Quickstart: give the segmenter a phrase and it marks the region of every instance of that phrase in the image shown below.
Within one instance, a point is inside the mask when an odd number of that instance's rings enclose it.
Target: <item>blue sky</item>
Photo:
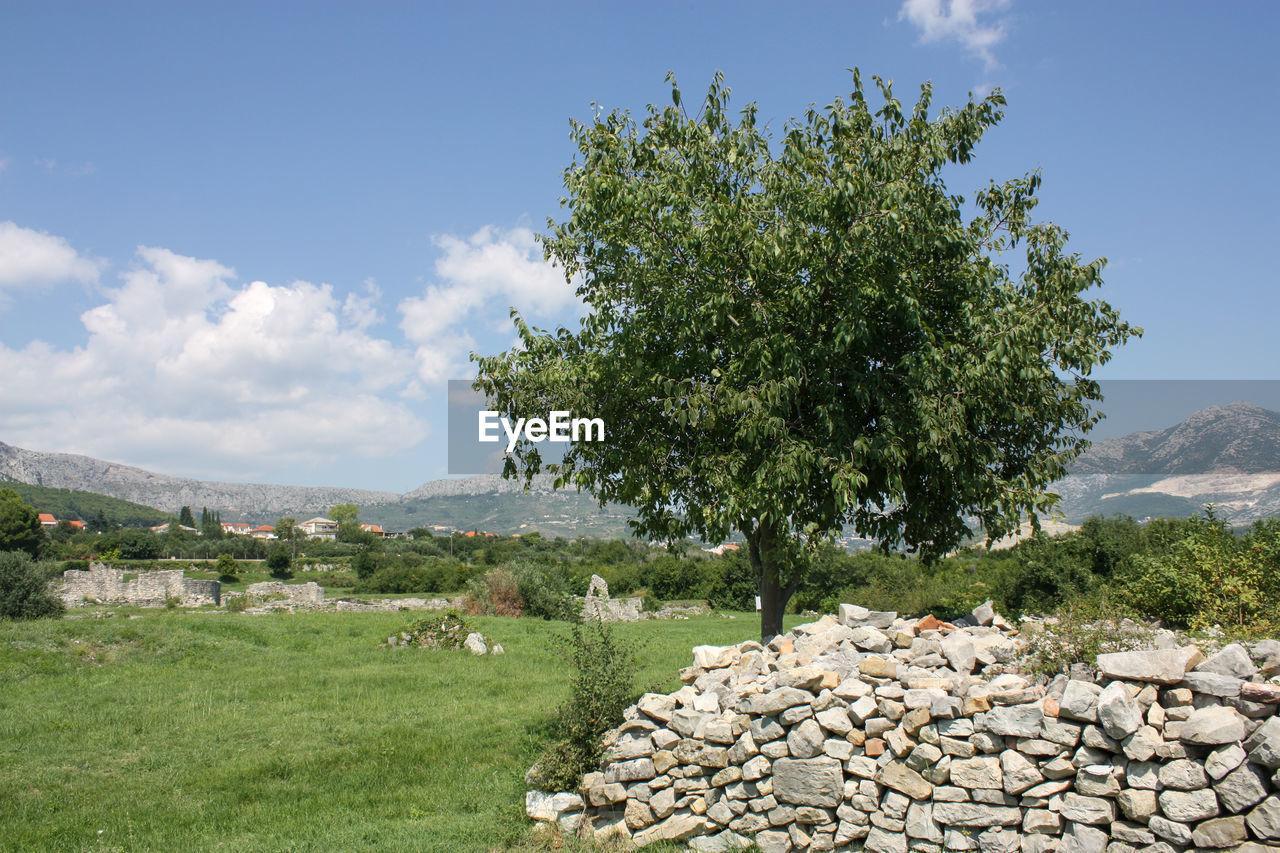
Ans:
[[[78,452],[192,477],[407,490],[445,472],[445,380],[467,375],[467,352],[504,350],[512,340],[507,314],[513,304],[541,324],[572,322],[578,311],[571,287],[542,261],[531,235],[558,213],[561,172],[570,163],[569,117],[590,118],[592,102],[639,111],[670,96],[663,76],[674,70],[689,100],[721,69],[739,104],[754,100],[772,126],[850,89],[849,66],[890,78],[904,103],[932,79],[938,106],[999,86],[1010,101],[1005,119],[949,183],[959,193],[1039,167],[1045,179],[1039,215],[1069,229],[1075,252],[1109,258],[1104,296],[1147,331],[1099,374],[1124,379],[1275,379],[1280,304],[1273,250],[1280,231],[1275,3],[1042,3],[1025,0],[914,0],[874,3],[425,4],[421,3],[20,3],[0,0],[0,441],[36,450]]]

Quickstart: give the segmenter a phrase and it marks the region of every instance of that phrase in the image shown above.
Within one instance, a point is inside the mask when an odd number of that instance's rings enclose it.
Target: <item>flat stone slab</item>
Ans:
[[[773,765],[773,795],[778,801],[798,805],[834,808],[841,804],[844,783],[841,762],[824,756],[807,759],[779,758]]]
[[[1187,671],[1205,659],[1196,646],[1182,648],[1111,653],[1098,655],[1097,660],[1098,669],[1109,678],[1172,685],[1183,681]]]

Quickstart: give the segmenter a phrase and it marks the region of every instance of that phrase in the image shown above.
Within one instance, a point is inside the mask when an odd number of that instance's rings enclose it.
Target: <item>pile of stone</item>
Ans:
[[[1192,646],[1101,655],[1097,675],[1033,679],[1014,670],[1021,642],[1018,631],[985,606],[953,624],[842,605],[839,611],[769,642],[694,648],[694,664],[680,673],[685,686],[670,695],[645,694],[607,738],[608,755],[599,772],[587,773],[576,792],[528,792],[526,813],[549,826],[638,846],[663,839],[684,841],[699,851],[740,849],[754,842],[763,853],[865,849],[874,853],[977,851],[984,853],[1049,853],[1056,851],[1173,853],[1187,849],[1280,853],[1280,686],[1265,679],[1280,671],[1280,644],[1230,645],[1208,658]]]
[[[504,648],[478,632],[471,631],[464,618],[454,611],[449,611],[437,617],[419,620],[402,631],[387,638],[386,645],[390,647],[416,647],[437,650],[454,650],[465,649],[474,655],[504,655]]]

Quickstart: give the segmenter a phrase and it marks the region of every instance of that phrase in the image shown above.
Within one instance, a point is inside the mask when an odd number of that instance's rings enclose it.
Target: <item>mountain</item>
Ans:
[[[210,482],[174,477],[84,456],[30,451],[0,443],[0,480],[93,492],[175,513],[182,505],[220,511],[224,521],[273,522],[283,514],[305,519],[342,502],[359,505],[362,519],[396,531],[429,524],[505,534],[536,530],[552,536],[623,536],[631,515],[627,507],[600,507],[589,494],[551,489],[550,477],[538,477],[526,494],[522,483],[491,475],[430,481],[405,494],[355,489]],[[1098,442],[1075,462],[1068,477],[1054,484],[1066,522],[1077,523],[1091,515],[1127,514],[1135,517],[1196,515],[1212,502],[1221,518],[1237,525],[1280,513],[1280,414],[1242,402],[1201,410],[1175,426]]]
[[[183,506],[220,511],[222,520],[270,523],[287,514],[300,520],[322,514],[338,503],[354,503],[361,508],[361,520],[381,525],[387,530],[405,530],[422,525],[443,525],[458,529],[502,533],[538,531],[547,535],[574,538],[578,536],[616,537],[628,535],[626,508],[601,508],[589,494],[551,489],[552,477],[538,476],[526,494],[521,482],[505,480],[498,474],[430,481],[405,494],[336,487],[311,487],[215,482],[175,477],[81,455],[31,451],[0,443],[0,481],[50,489],[90,492],[155,508],[165,514],[175,514]]]
[[[400,496],[394,493],[345,488],[310,487],[214,482],[158,474],[138,468],[79,455],[31,451],[0,443],[0,479],[54,488],[88,491],[175,513],[183,506],[220,510],[224,521],[250,520],[273,521],[283,515],[306,517],[324,512],[339,503],[354,503],[362,507],[399,500]]]
[[[1198,514],[1211,503],[1220,517],[1236,525],[1280,514],[1280,414],[1248,403],[1239,402],[1199,410],[1180,423],[1163,430],[1138,432],[1119,438],[1097,442],[1071,466],[1070,475],[1053,486],[1062,497],[1060,508],[1069,522],[1078,522],[1091,515],[1186,516]]]
[[[1280,414],[1248,403],[1237,402],[1224,406],[1215,406],[1198,411],[1177,425],[1158,431],[1138,432],[1119,438],[1097,442],[1073,464],[1071,474],[1137,474],[1196,475],[1228,469],[1244,474],[1280,471]]]

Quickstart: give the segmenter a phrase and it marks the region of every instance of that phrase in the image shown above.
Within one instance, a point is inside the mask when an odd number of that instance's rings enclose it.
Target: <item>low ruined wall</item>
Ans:
[[[841,611],[762,645],[694,648],[694,665],[681,673],[685,686],[670,695],[647,694],[626,713],[627,723],[609,734],[607,761],[572,793],[528,792],[528,815],[571,831],[643,845],[661,839],[686,840],[695,850],[736,850],[754,841],[764,853],[866,849],[872,853],[971,851],[1002,853],[1065,851],[1174,853],[1188,849],[1280,853],[1280,687],[1265,680],[1280,673],[1280,642],[1228,646],[1208,659],[1195,647],[1172,647],[1099,656],[1099,673],[1036,680],[1015,671],[1022,638],[986,606],[954,626],[933,619],[909,620],[845,605]],[[1156,641],[1173,646],[1167,632]]]
[[[142,572],[130,580],[125,580],[126,571],[94,562],[87,571],[69,569],[63,573],[64,584],[58,592],[59,597],[70,607],[88,602],[122,604],[144,607],[160,607],[172,600],[185,607],[220,604],[222,587],[217,580],[201,580],[185,578],[182,570],[163,570]]]
[[[307,607],[319,607],[325,603],[325,594],[323,588],[314,582],[309,582],[302,584],[288,584],[278,581],[268,581],[250,584],[242,594],[251,598],[270,599],[292,605]]]

